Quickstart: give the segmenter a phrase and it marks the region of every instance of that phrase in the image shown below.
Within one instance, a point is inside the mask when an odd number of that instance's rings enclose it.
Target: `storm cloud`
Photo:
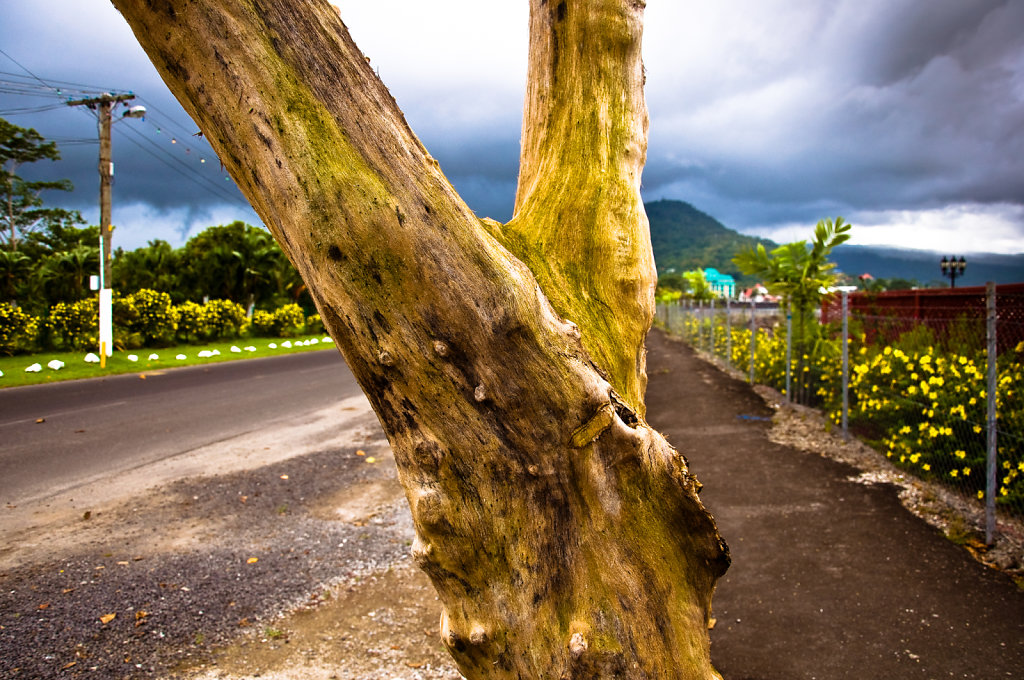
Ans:
[[[827,3],[792,0],[728,0],[714,4],[652,0],[648,2],[644,48],[651,127],[644,197],[687,200],[735,229],[777,238],[805,237],[819,218],[841,215],[856,225],[854,242],[943,249],[952,252],[1024,252],[1024,38],[1024,3],[1011,0],[839,0]],[[415,130],[474,211],[503,221],[511,217],[516,182],[522,96],[526,76],[527,0],[482,3],[478,1],[336,0],[347,26],[401,106]],[[23,67],[48,82],[63,81],[137,93],[151,112],[145,121],[124,120],[115,124],[115,217],[126,246],[139,245],[156,233],[172,241],[218,220],[257,221],[196,128],[165,89],[121,18],[104,0],[8,0],[0,27],[0,45],[10,58],[0,54],[0,80],[28,79]],[[11,110],[37,105],[25,97],[0,91],[0,115],[56,139],[81,141],[61,145],[64,161],[32,170],[47,176],[70,177],[78,187],[72,196],[54,197],[96,220],[95,119],[88,112],[64,110],[8,115]]]

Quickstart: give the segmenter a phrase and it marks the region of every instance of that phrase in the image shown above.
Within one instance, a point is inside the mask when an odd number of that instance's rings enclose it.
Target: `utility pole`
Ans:
[[[114,106],[135,99],[135,94],[124,94],[114,95],[105,93],[97,97],[68,101],[67,106],[85,106],[97,112],[100,145],[99,156],[100,194],[100,240],[99,343],[101,361],[105,364],[105,358],[112,354],[113,341],[112,332],[112,295],[111,282],[112,246],[111,203],[111,187],[113,175],[111,132]],[[133,107],[124,113],[124,117],[142,117],[145,113],[144,107]]]

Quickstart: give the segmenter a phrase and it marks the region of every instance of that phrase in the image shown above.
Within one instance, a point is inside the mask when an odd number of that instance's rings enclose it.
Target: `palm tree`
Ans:
[[[32,268],[32,260],[22,252],[11,250],[0,250],[0,288],[4,299],[15,305],[18,297],[19,289],[23,288],[23,284],[31,272]]]

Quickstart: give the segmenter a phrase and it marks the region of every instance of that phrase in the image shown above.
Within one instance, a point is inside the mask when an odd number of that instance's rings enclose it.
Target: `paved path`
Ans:
[[[714,600],[713,660],[727,680],[859,679],[1024,678],[1024,595],[1009,578],[983,566],[901,506],[892,487],[860,485],[849,480],[857,473],[847,466],[770,442],[766,436],[772,412],[747,385],[731,378],[696,358],[691,349],[655,330],[648,339],[648,420],[685,454],[705,488],[702,495],[731,548],[734,563],[720,584]]]

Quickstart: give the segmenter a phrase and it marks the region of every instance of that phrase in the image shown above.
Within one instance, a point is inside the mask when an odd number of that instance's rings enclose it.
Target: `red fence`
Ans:
[[[986,287],[980,286],[952,289],[929,289],[882,292],[878,293],[858,292],[849,294],[850,319],[861,322],[868,341],[894,342],[900,337],[917,329],[926,328],[938,342],[984,346],[986,314]],[[998,352],[1002,353],[1024,341],[1024,283],[996,286],[996,309]],[[822,306],[822,323],[841,322],[841,298],[836,295],[826,299]]]

